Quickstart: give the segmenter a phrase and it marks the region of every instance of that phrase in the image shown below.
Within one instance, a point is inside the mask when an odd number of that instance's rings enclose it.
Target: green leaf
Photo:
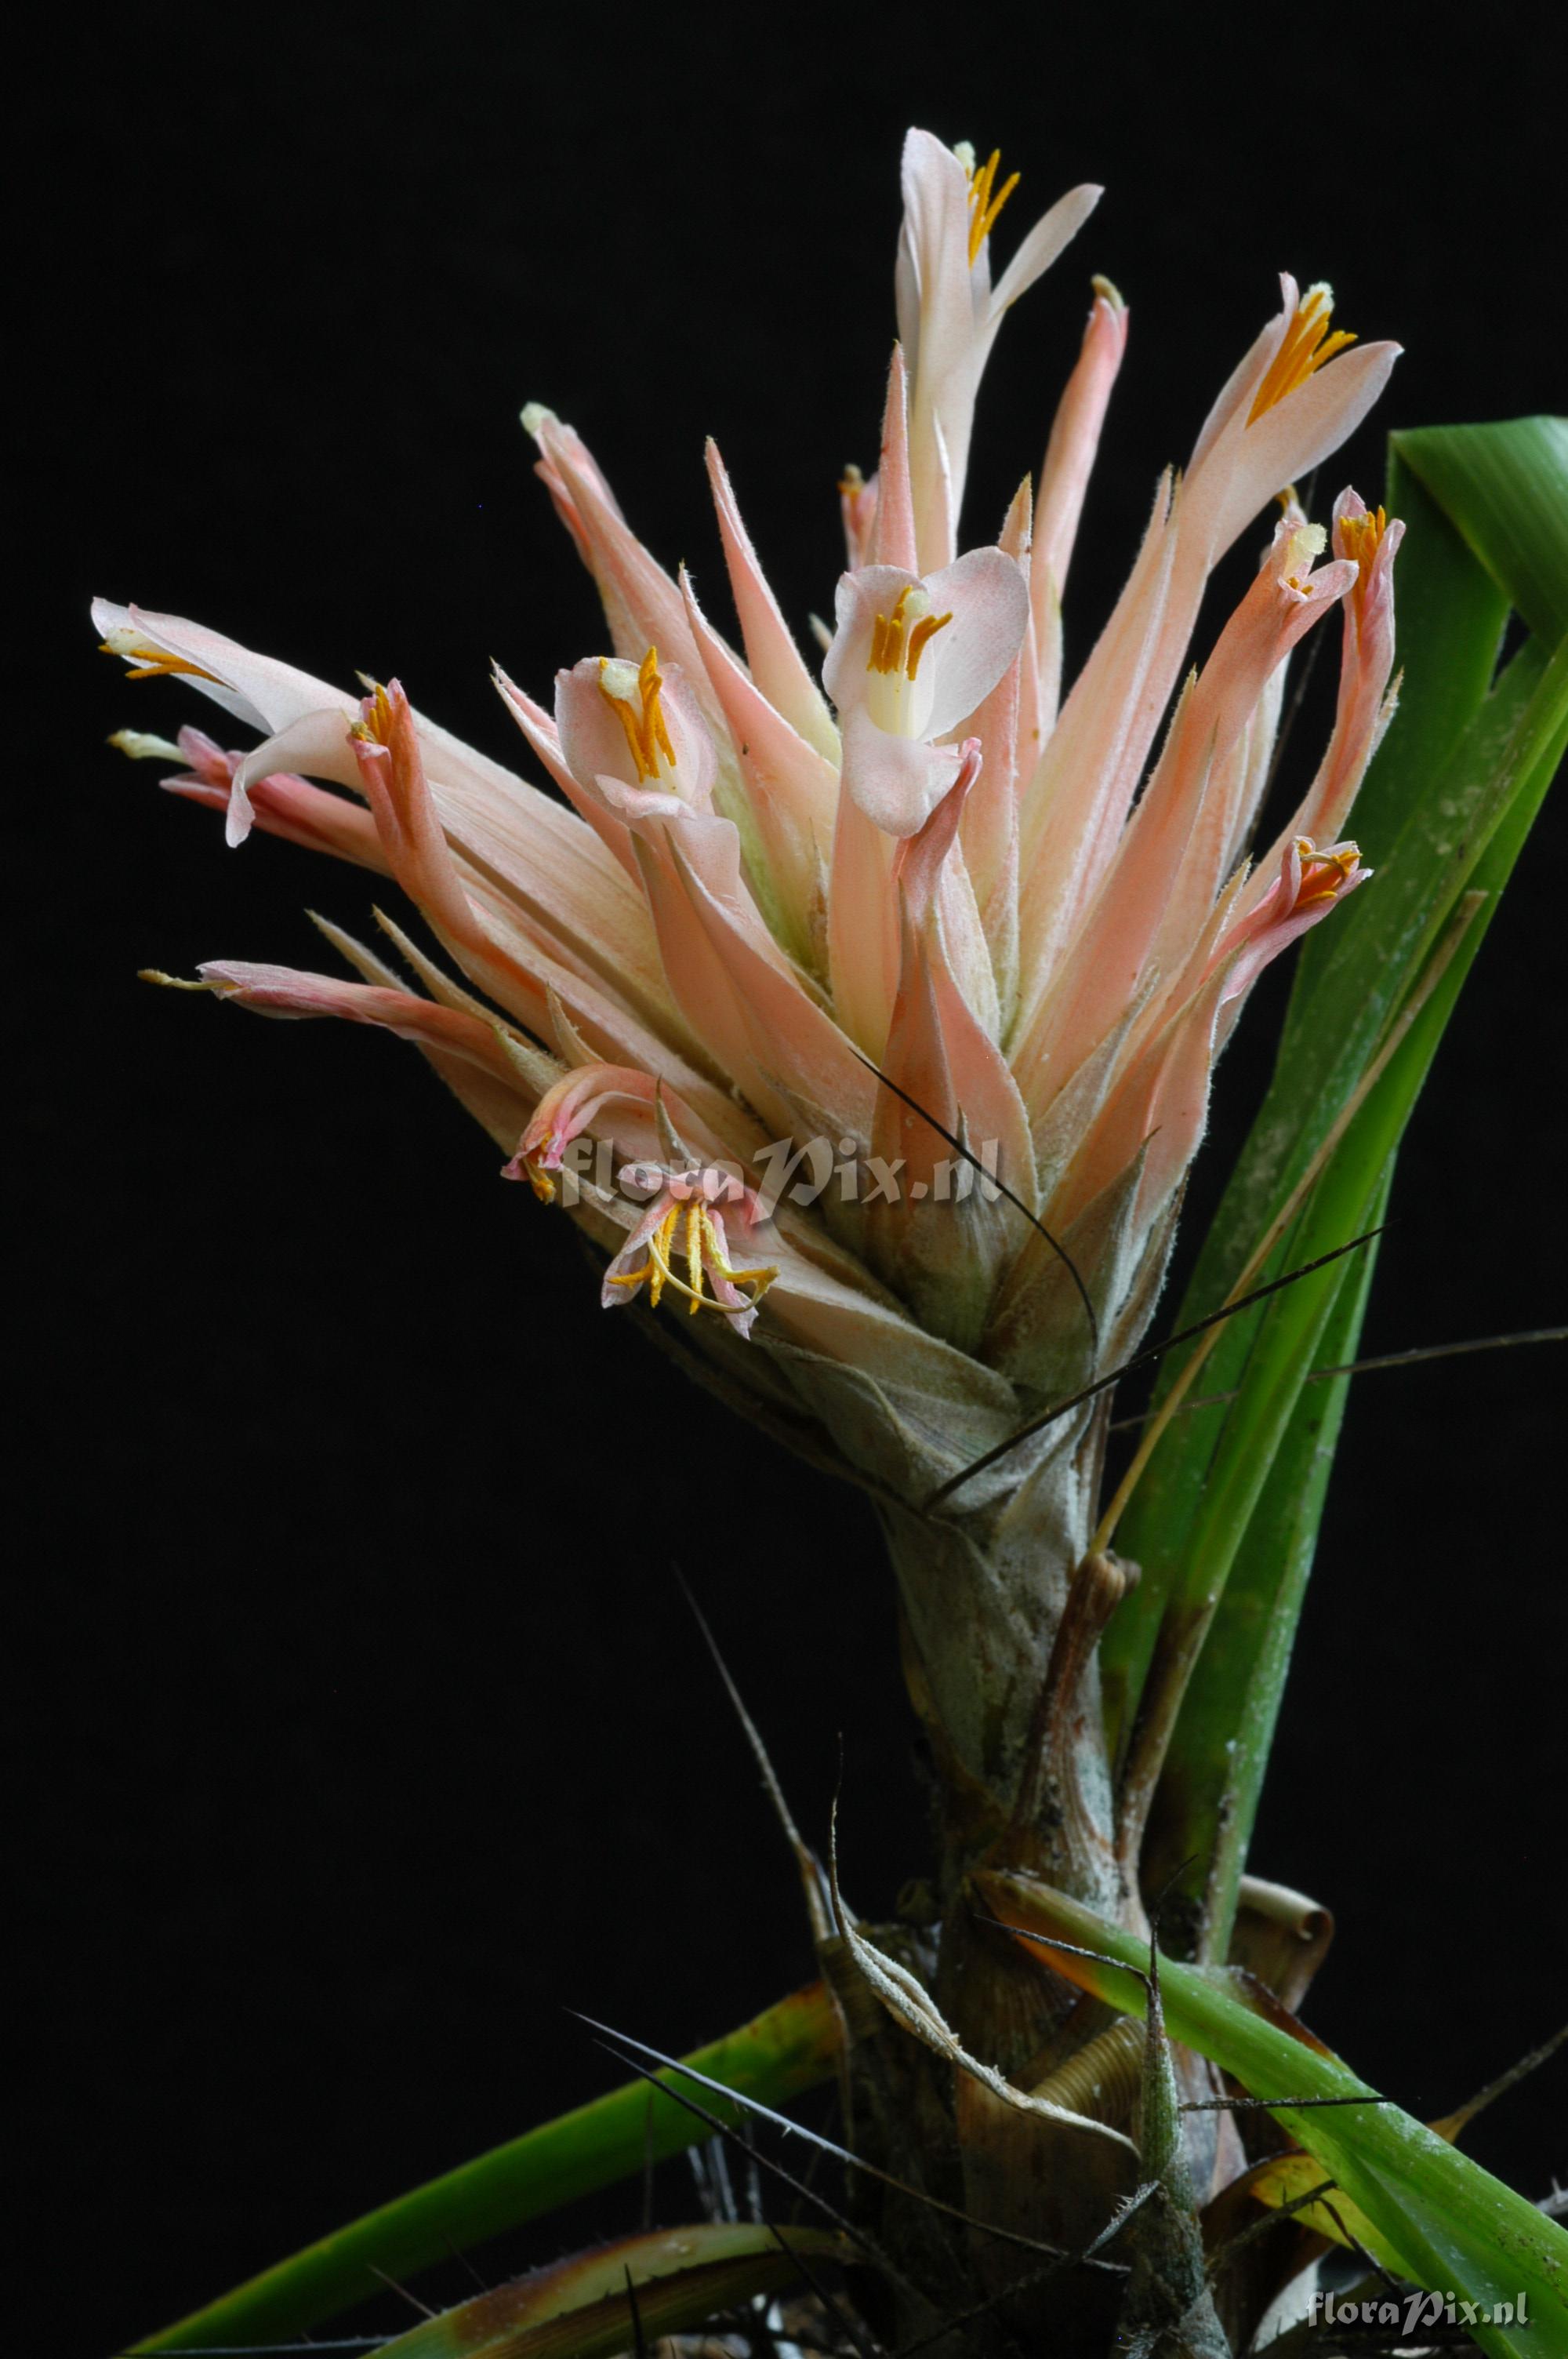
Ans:
[[[1568,501],[1568,419],[1538,417],[1497,425],[1431,428],[1397,433],[1390,438],[1394,453],[1455,527],[1508,601],[1550,648],[1568,634],[1568,538],[1563,528]]]
[[[1404,2275],[1423,2290],[1453,2294],[1488,2311],[1526,2295],[1534,2323],[1523,2329],[1475,2323],[1468,2331],[1495,2359],[1529,2359],[1568,2340],[1568,2234],[1535,2207],[1414,2118],[1390,2104],[1310,2106],[1271,2102],[1270,2112],[1365,2213]],[[1336,2059],[1254,2014],[1210,1971],[1161,1961],[1159,1981],[1170,2035],[1206,2056],[1260,2099],[1336,2099],[1379,2094]],[[1145,2015],[1147,1950],[1134,1937],[1044,1886],[1022,1877],[989,1873],[976,1879],[990,1908],[1002,1921],[1100,1953],[1098,1960],[1025,1946],[1065,1975],[1126,2014]]]
[[[646,2159],[675,2154],[708,2135],[703,2125],[676,2104],[654,2104],[646,2082],[629,2082],[371,2212],[135,2346],[137,2351],[164,2351],[288,2337],[368,2298],[379,2288],[378,2271],[400,2278],[643,2169]],[[832,2076],[840,2056],[838,2013],[821,1984],[802,1989],[683,2061],[744,2094],[776,2104]]]
[[[748,2223],[691,2225],[621,2240],[495,2288],[433,2318],[382,2346],[379,2359],[612,2359],[636,2345],[639,2331],[647,2343],[700,2324],[754,2298],[803,2282],[802,2262],[849,2262],[857,2256],[848,2240],[831,2232],[792,2225],[777,2236],[766,2226]]]
[[[1390,500],[1411,524],[1398,580],[1407,681],[1401,705],[1357,803],[1357,828],[1381,875],[1305,945],[1271,1084],[1174,1324],[1216,1308],[1348,1101],[1465,893],[1489,897],[1430,1005],[1337,1148],[1269,1273],[1307,1261],[1372,1223],[1390,1163],[1458,989],[1568,736],[1568,658],[1531,643],[1488,685],[1506,601],[1498,587],[1501,495],[1488,507],[1487,563],[1395,453]],[[1304,1437],[1320,1407],[1301,1397],[1311,1366],[1342,1353],[1327,1341],[1341,1293],[1357,1282],[1340,1264],[1227,1326],[1204,1374],[1204,1389],[1239,1392],[1234,1403],[1173,1419],[1143,1475],[1118,1543],[1143,1567],[1143,1582],[1115,1619],[1101,1649],[1111,1742],[1124,1745],[1138,1713],[1166,1718],[1200,1642],[1216,1662],[1175,1725],[1159,1808],[1161,1856],[1173,1861],[1196,1854],[1217,1879],[1208,1895],[1206,1951],[1220,1956],[1325,1488],[1324,1462]],[[1510,447],[1539,454],[1539,420],[1479,430],[1488,480],[1516,481],[1526,464],[1504,465]],[[1568,478],[1535,467],[1531,481],[1568,560]],[[1220,1758],[1245,1697],[1250,1742]],[[1445,484],[1472,429],[1444,436]],[[1267,1525],[1248,1536],[1268,1488]],[[1552,579],[1538,553],[1531,580]],[[1234,1605],[1227,1585],[1242,1560]]]
[[[1144,1845],[1144,1880],[1152,1889],[1165,1885],[1192,1855],[1195,1830],[1203,1829],[1208,1911],[1217,1935],[1231,1927],[1279,1711],[1350,1382],[1342,1377],[1301,1391],[1231,1569],[1223,1611],[1215,1618],[1191,1679]],[[1342,1365],[1355,1358],[1377,1256],[1376,1243],[1349,1265],[1336,1290],[1316,1349],[1324,1365]],[[1392,1175],[1391,1161],[1368,1212],[1372,1226],[1382,1221]]]

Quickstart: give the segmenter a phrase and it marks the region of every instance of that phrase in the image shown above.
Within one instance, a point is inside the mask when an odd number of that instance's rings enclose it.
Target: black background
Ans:
[[[1344,323],[1408,345],[1382,415],[1325,477],[1377,495],[1382,427],[1560,407],[1563,382],[1553,91],[1526,10],[1493,5],[1465,36],[1414,12],[1099,10],[705,12],[612,26],[595,14],[446,5],[418,16],[62,18],[19,85],[23,273],[38,298],[22,370],[21,492],[38,526],[21,635],[11,968],[24,1387],[12,1489],[21,1781],[23,2175],[34,2218],[10,2287],[45,2299],[51,2352],[106,2353],[332,2224],[615,2078],[566,2004],[676,2049],[747,2015],[810,1969],[789,1867],[667,1568],[678,1557],[704,1601],[808,1829],[820,1833],[842,1730],[848,1874],[871,1909],[923,1864],[923,1827],[876,1537],[863,1507],[724,1419],[599,1310],[582,1258],[404,1049],[362,1031],[272,1026],[136,985],[135,970],[225,955],[321,963],[303,904],[366,931],[370,880],[264,838],[230,854],[217,825],[101,747],[110,728],[211,723],[172,683],[128,690],[87,636],[89,591],[190,614],[328,678],[398,674],[422,706],[505,760],[519,753],[485,677],[492,654],[535,691],[600,639],[592,593],[533,477],[516,409],[541,397],[586,432],[648,543],[723,606],[700,439],[716,431],[787,613],[827,609],[840,556],[833,479],[875,453],[905,122],[1001,149],[1025,173],[998,248],[1078,179],[1108,186],[1096,220],[1005,327],[982,406],[968,516],[981,539],[1042,443],[1098,269],[1129,298],[1133,332],[1076,564],[1068,660],[1081,659],[1133,549],[1153,484],[1271,306],[1279,267],[1336,282]],[[1443,2111],[1547,2032],[1564,2010],[1560,1782],[1565,1651],[1552,1354],[1519,1352],[1366,1379],[1357,1387],[1255,1859],[1340,1912],[1340,1943],[1310,2006],[1316,2027],[1417,2113]],[[1532,846],[1407,1144],[1366,1348],[1434,1343],[1562,1317],[1554,1055],[1562,903],[1543,838]],[[1537,2193],[1566,2161],[1557,2067],[1475,2128],[1472,2149]],[[1189,1245],[1261,1087],[1284,978],[1271,977],[1226,1065]],[[549,2255],[567,2231],[544,2222],[486,2258],[498,2270]],[[569,2223],[579,2241],[627,2217],[610,2196]]]

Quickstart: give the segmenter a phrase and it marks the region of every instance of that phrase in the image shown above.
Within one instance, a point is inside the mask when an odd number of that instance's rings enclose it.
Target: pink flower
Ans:
[[[957,745],[944,742],[993,690],[1019,654],[1029,620],[1028,589],[1021,567],[1000,549],[978,549],[926,579],[892,565],[874,565],[844,573],[837,590],[837,632],[824,665],[823,680],[837,707],[843,734],[842,789],[873,824],[895,838],[915,833],[957,780],[962,758]]]
[[[1361,864],[1358,847],[1352,842],[1337,842],[1320,851],[1308,835],[1293,837],[1284,850],[1279,872],[1259,902],[1226,936],[1211,962],[1211,971],[1221,968],[1226,979],[1219,1004],[1224,1006],[1242,995],[1272,957],[1315,924],[1369,878],[1373,872]]]
[[[693,1317],[706,1308],[720,1313],[737,1334],[748,1335],[755,1320],[757,1305],[778,1275],[776,1266],[732,1267],[726,1221],[733,1223],[750,1249],[762,1217],[755,1197],[737,1177],[709,1168],[682,1171],[636,1164],[622,1173],[622,1184],[632,1189],[653,1185],[657,1191],[606,1270],[600,1299],[607,1308],[633,1299],[646,1282],[651,1308],[656,1309],[665,1286],[683,1297]],[[749,1296],[741,1290],[749,1285],[756,1289]]]
[[[996,286],[991,283],[990,235],[1020,178],[1016,172],[1000,182],[997,153],[978,169],[972,148],[949,149],[927,132],[912,129],[904,143],[902,175],[904,212],[895,279],[899,332],[911,373],[909,444],[914,512],[921,565],[940,570],[954,558],[979,379],[1005,312],[1051,266],[1091,213],[1102,191],[1088,185],[1068,192],[1024,237]]]
[[[560,1200],[604,1256],[606,1304],[679,1296],[713,1376],[871,1484],[893,1516],[1135,1338],[1152,1310],[1184,1178],[1203,1135],[1213,1063],[1261,968],[1367,879],[1355,845],[1337,841],[1390,710],[1397,525],[1343,493],[1329,543],[1290,491],[1367,413],[1396,353],[1334,332],[1328,290],[1293,286],[1220,390],[1183,473],[1165,476],[1122,598],[1063,697],[1060,616],[1087,484],[1128,341],[1128,307],[1097,278],[1081,351],[1056,410],[1036,489],[1023,482],[994,545],[961,547],[962,498],[981,375],[1003,315],[1087,221],[1098,191],[1074,190],[1028,233],[994,282],[989,253],[1014,178],[914,130],[905,145],[894,352],[876,470],[838,487],[849,555],[820,681],[776,603],[717,448],[707,464],[741,644],[642,543],[581,437],[540,406],[524,412],[543,482],[604,603],[606,642],[558,676],[548,702],[497,675],[536,785],[416,713],[397,683],[353,696],[176,618],[99,603],[94,619],[137,680],[167,675],[209,697],[261,741],[235,754],[187,728],[177,749],[125,733],[126,751],[184,760],[171,790],[224,811],[229,841],[275,832],[396,879],[434,940],[430,950],[381,920],[411,978],[332,929],[355,981],[226,962],[204,967],[200,987],[272,1015],[333,1015],[411,1038],[545,1200]],[[1292,652],[1336,610],[1341,616],[1339,703],[1322,765],[1276,842],[1248,865]],[[1081,1425],[1054,1430],[962,1494],[954,1514],[983,1519],[1022,1487],[1067,1532],[1082,1521]],[[1212,567],[1276,496],[1283,506],[1244,598],[1195,665],[1189,647]]]

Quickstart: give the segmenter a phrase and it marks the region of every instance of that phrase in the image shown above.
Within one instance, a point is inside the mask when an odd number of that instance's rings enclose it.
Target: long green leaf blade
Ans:
[[[1277,1719],[1351,1380],[1343,1377],[1302,1389],[1232,1567],[1223,1609],[1209,1632],[1189,1686],[1144,1846],[1145,1881],[1162,1886],[1195,1852],[1205,1864],[1209,1916],[1217,1940],[1229,1932]],[[1344,1365],[1355,1357],[1377,1257],[1375,1243],[1346,1272],[1322,1330],[1319,1350],[1326,1365]],[[1369,1226],[1381,1224],[1392,1174],[1389,1168],[1369,1210]]]
[[[1343,1379],[1330,1388],[1339,1400],[1331,1423],[1321,1422],[1319,1405],[1302,1389],[1306,1368],[1294,1364],[1297,1395],[1292,1419],[1239,1545],[1222,1610],[1216,1617],[1183,1705],[1147,1861],[1148,1881],[1157,1883],[1196,1852],[1204,1861],[1207,1956],[1224,1956],[1321,1515],[1343,1403]],[[1398,1140],[1563,750],[1561,724],[1475,869],[1470,886],[1487,897],[1449,971],[1402,1051],[1345,1140],[1290,1251],[1309,1260],[1336,1220],[1375,1223],[1387,1201]],[[1368,1267],[1351,1271],[1340,1288],[1347,1322],[1343,1335],[1325,1333],[1317,1348],[1330,1364],[1352,1357],[1361,1316],[1353,1295],[1371,1276]],[[1242,1435],[1227,1433],[1220,1455],[1247,1447]],[[1357,1201],[1368,1178],[1376,1193]]]
[[[704,2137],[704,2125],[678,2105],[653,2104],[646,2082],[623,2085],[371,2212],[135,2346],[141,2353],[248,2343],[292,2335],[366,2299],[379,2289],[378,2271],[400,2278],[624,2177]],[[835,2005],[820,1983],[795,1993],[685,2060],[728,2086],[773,2104],[830,2078],[839,2060],[839,2036]]]
[[[767,2226],[747,2223],[697,2224],[621,2240],[481,2294],[410,2330],[383,2346],[378,2359],[612,2359],[637,2345],[639,2330],[645,2344],[702,2324],[718,2314],[803,2280],[802,2264],[853,2260],[855,2247],[832,2232],[793,2225],[777,2236]]]
[[[1226,1607],[1228,1580],[1312,1366],[1321,1354],[1338,1274],[1332,1268],[1275,1298],[1267,1308],[1176,1558],[1168,1575],[1166,1616],[1153,1646],[1141,1707],[1159,1722]],[[1525,712],[1544,725],[1532,765],[1517,777],[1509,805],[1471,875],[1468,888],[1487,895],[1482,908],[1411,1033],[1352,1125],[1314,1188],[1287,1249],[1293,1259],[1307,1263],[1349,1234],[1362,1234],[1501,888],[1568,739],[1568,650],[1564,645]],[[1198,1926],[1200,1955],[1224,1958],[1243,1858],[1237,1813],[1251,1821],[1264,1763],[1260,1755],[1215,1754],[1217,1725],[1229,1712],[1232,1734],[1242,1696],[1217,1694],[1211,1685],[1195,1722],[1183,1712],[1165,1756],[1164,1867],[1193,1858],[1186,1884]],[[1151,1859],[1148,1872],[1158,1880],[1162,1862]],[[1276,1560],[1271,1577],[1277,1585],[1283,1568]]]
[[[1379,909],[1374,882],[1318,940],[1337,929],[1343,940],[1328,945],[1325,968],[1299,987],[1276,1073],[1199,1263],[1179,1321],[1199,1316],[1223,1299],[1254,1238],[1262,1232],[1361,1079],[1388,1021],[1417,974],[1434,937],[1474,877],[1480,851],[1519,797],[1532,813],[1561,755],[1568,714],[1568,668],[1560,658],[1543,667],[1532,647],[1524,648],[1468,731],[1434,795],[1416,809],[1388,864],[1387,897]],[[1188,1560],[1190,1530],[1207,1496],[1217,1452],[1254,1413],[1244,1397],[1227,1408],[1201,1411],[1173,1425],[1148,1468],[1122,1531],[1123,1547],[1144,1567],[1144,1581],[1107,1634],[1105,1658],[1130,1706],[1134,1701],[1154,1647],[1155,1627],[1167,1599],[1171,1566]],[[1265,1324],[1275,1332],[1300,1325],[1301,1304],[1289,1317],[1238,1320],[1223,1337],[1205,1378],[1217,1391],[1273,1379],[1257,1347]],[[1313,1303],[1324,1304],[1327,1288],[1311,1280]],[[1358,910],[1369,904],[1373,919],[1356,927]],[[1439,801],[1450,815],[1439,823],[1432,806]]]
[[[1549,647],[1568,635],[1568,544],[1563,533],[1563,486],[1568,484],[1568,419],[1537,416],[1499,425],[1432,428],[1395,433],[1390,443],[1400,465],[1413,474],[1454,524],[1509,602]]]
[[[1400,712],[1357,802],[1357,821],[1385,875],[1309,942],[1300,967],[1274,1081],[1237,1169],[1179,1317],[1184,1321],[1213,1307],[1358,1081],[1381,1031],[1463,891],[1483,885],[1497,891],[1513,857],[1490,861],[1487,848],[1501,828],[1518,851],[1509,814],[1537,805],[1564,742],[1565,684],[1561,668],[1533,645],[1518,656],[1494,690],[1487,686],[1507,602],[1487,564],[1395,455],[1390,497],[1411,522],[1400,574],[1401,637],[1414,647]],[[1299,1346],[1314,1310],[1325,1320],[1344,1274],[1326,1273],[1305,1301],[1277,1303],[1262,1321],[1238,1321],[1223,1339],[1205,1381],[1217,1390],[1241,1389],[1240,1401],[1177,1420],[1151,1462],[1121,1535],[1123,1547],[1143,1565],[1144,1582],[1113,1622],[1103,1648],[1108,1713],[1113,1740],[1122,1737],[1138,1703],[1177,1564],[1193,1564],[1193,1527],[1213,1501],[1223,1452],[1247,1449],[1246,1480],[1228,1490],[1230,1513],[1249,1516],[1293,1410],[1292,1370],[1280,1356],[1287,1335]],[[1534,492],[1568,550],[1568,477],[1539,481]],[[1478,429],[1492,463],[1514,428]],[[1342,1234],[1364,1225],[1375,1171],[1361,1194],[1362,1212]],[[1293,1260],[1312,1257],[1300,1233],[1287,1247]],[[1538,421],[1522,421],[1518,435],[1533,451]],[[1448,458],[1472,429],[1455,429],[1445,446]],[[1244,1534],[1236,1527],[1222,1538],[1233,1554]]]

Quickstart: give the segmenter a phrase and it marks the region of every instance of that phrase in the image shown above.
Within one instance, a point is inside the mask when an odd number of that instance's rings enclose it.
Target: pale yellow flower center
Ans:
[[[932,614],[929,593],[911,583],[901,592],[891,616],[879,614],[875,618],[868,663],[867,707],[874,723],[888,734],[914,738],[922,736],[934,702],[935,688],[929,667],[922,672],[922,658],[931,640],[952,621],[952,614]]]

